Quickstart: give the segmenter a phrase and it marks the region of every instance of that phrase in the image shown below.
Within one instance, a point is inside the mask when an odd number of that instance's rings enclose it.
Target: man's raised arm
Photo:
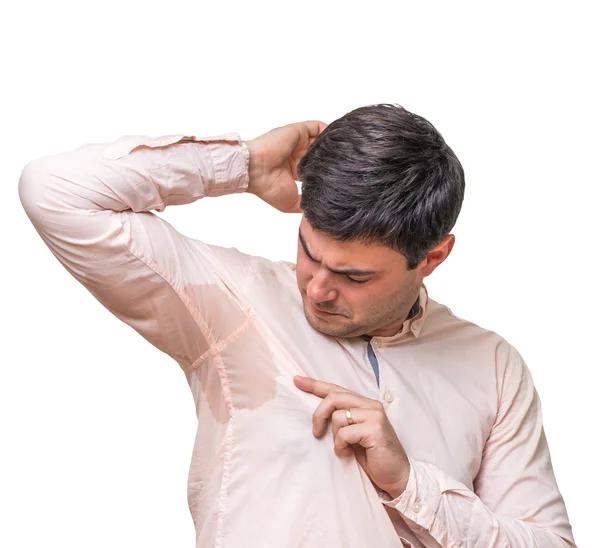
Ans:
[[[210,248],[194,240],[194,244],[165,221],[149,211],[163,211],[167,206],[191,203],[201,198],[245,191],[248,185],[249,151],[236,132],[219,136],[197,139],[193,136],[177,135],[159,136],[124,136],[112,142],[87,144],[70,151],[33,160],[25,166],[20,177],[18,190],[23,207],[38,233],[60,263],[112,313],[137,331],[152,344],[172,357],[185,369],[229,333],[215,334],[204,319],[212,310],[197,310],[188,283],[209,284],[225,289],[225,283],[235,284],[235,269],[222,264]],[[185,270],[193,273],[193,279],[184,277]]]

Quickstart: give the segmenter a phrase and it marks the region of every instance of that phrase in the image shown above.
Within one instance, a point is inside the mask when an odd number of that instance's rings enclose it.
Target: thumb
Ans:
[[[300,192],[298,195],[298,198],[296,202],[289,211],[291,213],[302,213],[302,211],[300,207],[300,204],[302,196]]]
[[[302,212],[300,208],[301,195],[294,186],[295,193],[288,192],[288,193],[284,195],[279,194],[271,195],[263,195],[259,197],[271,206],[284,213],[300,213]]]

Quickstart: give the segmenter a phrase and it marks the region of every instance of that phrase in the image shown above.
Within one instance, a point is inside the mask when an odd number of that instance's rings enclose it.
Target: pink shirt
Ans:
[[[371,341],[379,367],[379,387],[367,355],[367,342],[361,338],[336,339],[313,330],[305,319],[293,264],[243,254],[234,248],[216,247],[183,235],[150,211],[190,203],[201,198],[245,191],[248,183],[248,150],[237,133],[198,139],[192,136],[124,136],[113,142],[86,144],[74,150],[34,160],[24,167],[19,183],[20,200],[33,225],[60,263],[108,309],[181,366],[195,400],[198,426],[189,474],[188,499],[196,530],[198,548],[451,547],[575,547],[564,503],[556,483],[542,423],[540,402],[529,371],[518,351],[499,335],[460,318],[421,289],[419,313],[392,337],[376,337]],[[294,387],[293,375],[309,376],[334,383],[382,402],[412,464],[407,490],[393,501],[373,485],[354,457],[340,458],[334,453],[331,427],[321,440],[312,435],[311,416],[321,399]]]

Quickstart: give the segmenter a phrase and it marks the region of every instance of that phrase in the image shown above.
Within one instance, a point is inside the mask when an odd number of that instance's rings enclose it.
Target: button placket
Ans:
[[[378,387],[380,387],[379,368],[379,364],[378,359],[375,353],[373,342],[371,338],[363,336],[363,339],[367,341],[367,356],[373,370],[377,383]]]
[[[379,349],[381,345],[381,341],[377,338],[373,338],[369,341],[373,350],[373,354],[378,364],[378,383],[381,388],[379,375],[380,371],[379,365],[379,361],[377,357],[374,352],[375,349]],[[394,394],[388,387],[381,397],[382,400],[388,404],[392,403],[394,399]]]

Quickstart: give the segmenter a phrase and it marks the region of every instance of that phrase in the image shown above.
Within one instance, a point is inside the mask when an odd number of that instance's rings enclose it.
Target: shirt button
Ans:
[[[412,508],[415,513],[417,513],[421,510],[422,506],[420,502],[415,502],[412,507]]]
[[[387,390],[384,396],[385,401],[388,403],[389,403],[393,402],[394,398],[394,397],[393,393],[389,390]]]
[[[379,348],[380,346],[380,341],[377,339],[373,339],[372,342],[372,346],[375,348]]]

